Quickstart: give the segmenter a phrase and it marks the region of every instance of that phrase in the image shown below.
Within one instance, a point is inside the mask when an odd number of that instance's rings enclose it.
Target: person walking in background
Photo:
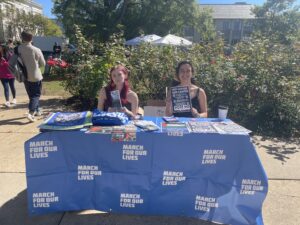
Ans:
[[[12,54],[14,53],[14,49],[15,47],[13,43],[13,40],[12,39],[8,39],[7,44],[8,52]]]
[[[53,48],[53,58],[60,58],[61,56],[61,46],[57,44],[59,43],[55,42]]]
[[[8,61],[12,54],[10,53],[5,45],[0,45],[0,55],[1,59],[0,64],[0,76],[1,82],[3,86],[4,90],[4,94],[5,98],[6,101],[4,105],[7,107],[14,106],[16,103],[16,91],[14,83],[15,83],[15,78],[13,74],[12,75],[8,68],[9,66]],[[10,88],[13,98],[12,102],[10,104],[9,97],[9,90]]]
[[[34,116],[37,115],[37,116],[41,115],[39,107],[39,100],[41,95],[42,87],[42,81],[43,77],[40,68],[41,67],[45,66],[45,60],[41,50],[31,44],[33,37],[31,33],[24,31],[21,34],[22,41],[23,43],[18,47],[18,51],[22,59],[27,71],[27,80],[24,82],[25,88],[29,98],[29,107],[28,105],[29,112],[27,117],[30,122],[34,122],[35,120]]]

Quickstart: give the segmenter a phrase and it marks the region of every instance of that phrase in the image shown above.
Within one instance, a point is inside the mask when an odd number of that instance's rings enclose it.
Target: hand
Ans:
[[[191,112],[192,112],[193,117],[198,118],[196,117],[201,117],[197,110],[198,109],[192,108]]]
[[[130,112],[126,107],[122,107],[120,111],[130,116],[132,116],[131,110]]]
[[[111,112],[116,112],[116,108],[112,107],[108,107],[108,110],[106,111]]]

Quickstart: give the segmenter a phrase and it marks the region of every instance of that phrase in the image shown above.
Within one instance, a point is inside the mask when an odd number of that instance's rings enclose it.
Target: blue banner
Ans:
[[[25,143],[26,169],[27,178],[29,213],[33,215],[59,211],[92,209],[133,214],[156,215],[179,215],[199,218],[205,220],[234,225],[251,224],[262,224],[261,213],[262,205],[267,193],[268,185],[266,175],[248,135],[234,135],[211,133],[179,133],[179,134],[160,132],[137,132],[136,137],[133,141],[114,141],[111,134],[89,133],[78,131],[54,131],[39,134]],[[157,119],[153,121],[159,125],[161,120]]]

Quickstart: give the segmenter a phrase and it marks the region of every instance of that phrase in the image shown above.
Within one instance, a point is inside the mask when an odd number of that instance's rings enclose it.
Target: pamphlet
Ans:
[[[90,128],[90,129],[85,132],[88,134],[111,134],[111,140],[115,142],[120,141],[136,141],[136,133],[137,129],[135,125],[131,124],[127,124],[129,125],[113,126],[94,126]]]
[[[163,117],[163,120],[167,123],[178,123],[179,122],[178,118],[177,118],[173,116],[169,117]]]
[[[111,134],[112,132],[112,126],[95,126],[91,127],[87,132],[86,130],[86,133],[90,133],[105,134]]]
[[[113,142],[124,141],[136,141],[136,127],[133,125],[127,125],[123,126],[114,126],[112,130],[112,134],[111,139]]]
[[[167,133],[170,136],[183,136],[183,134],[190,133],[189,129],[188,128],[186,123],[185,122],[169,123],[163,122],[161,123],[162,131],[163,132]]]
[[[134,125],[144,130],[145,131],[154,131],[159,130],[159,128],[155,123],[151,121],[141,120],[136,120],[135,122],[134,120]]]
[[[111,140],[115,142],[120,141],[124,141],[125,135],[125,131],[124,127],[120,126],[114,126],[112,130],[112,133]]]
[[[173,109],[173,113],[180,113],[187,112],[191,112],[192,107],[191,106],[191,101],[190,97],[189,90],[188,86],[174,86],[176,87],[171,87],[171,97]]]
[[[220,133],[213,127],[213,123],[211,122],[205,122],[195,121],[192,121],[188,122],[189,127],[190,131],[190,132],[195,133]]]
[[[221,134],[237,134],[246,135],[252,132],[252,131],[245,128],[231,121],[229,122],[214,122],[213,125],[216,130]]]
[[[112,107],[118,109],[122,108],[121,97],[120,99],[120,94],[119,90],[114,90],[116,91],[112,91],[110,92],[112,100]]]

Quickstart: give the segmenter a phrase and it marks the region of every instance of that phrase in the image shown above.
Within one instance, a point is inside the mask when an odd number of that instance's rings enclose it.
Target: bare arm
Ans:
[[[200,117],[204,117],[206,118],[208,117],[207,108],[207,99],[205,91],[201,88],[200,87],[199,96],[198,94],[198,99],[200,106],[201,111],[200,113]]]
[[[103,111],[104,109],[104,104],[106,99],[107,99],[106,95],[105,88],[101,88],[100,93],[99,91],[98,101],[98,105],[97,107],[98,109]]]
[[[130,111],[127,109],[125,109],[125,113],[128,115],[133,117],[137,115],[139,106],[139,101],[138,97],[136,93],[132,91],[130,91],[127,95],[128,102],[131,104],[131,111]]]
[[[166,116],[172,116],[173,114],[172,106],[171,95],[171,91],[167,91],[166,104],[166,108],[165,112]]]

